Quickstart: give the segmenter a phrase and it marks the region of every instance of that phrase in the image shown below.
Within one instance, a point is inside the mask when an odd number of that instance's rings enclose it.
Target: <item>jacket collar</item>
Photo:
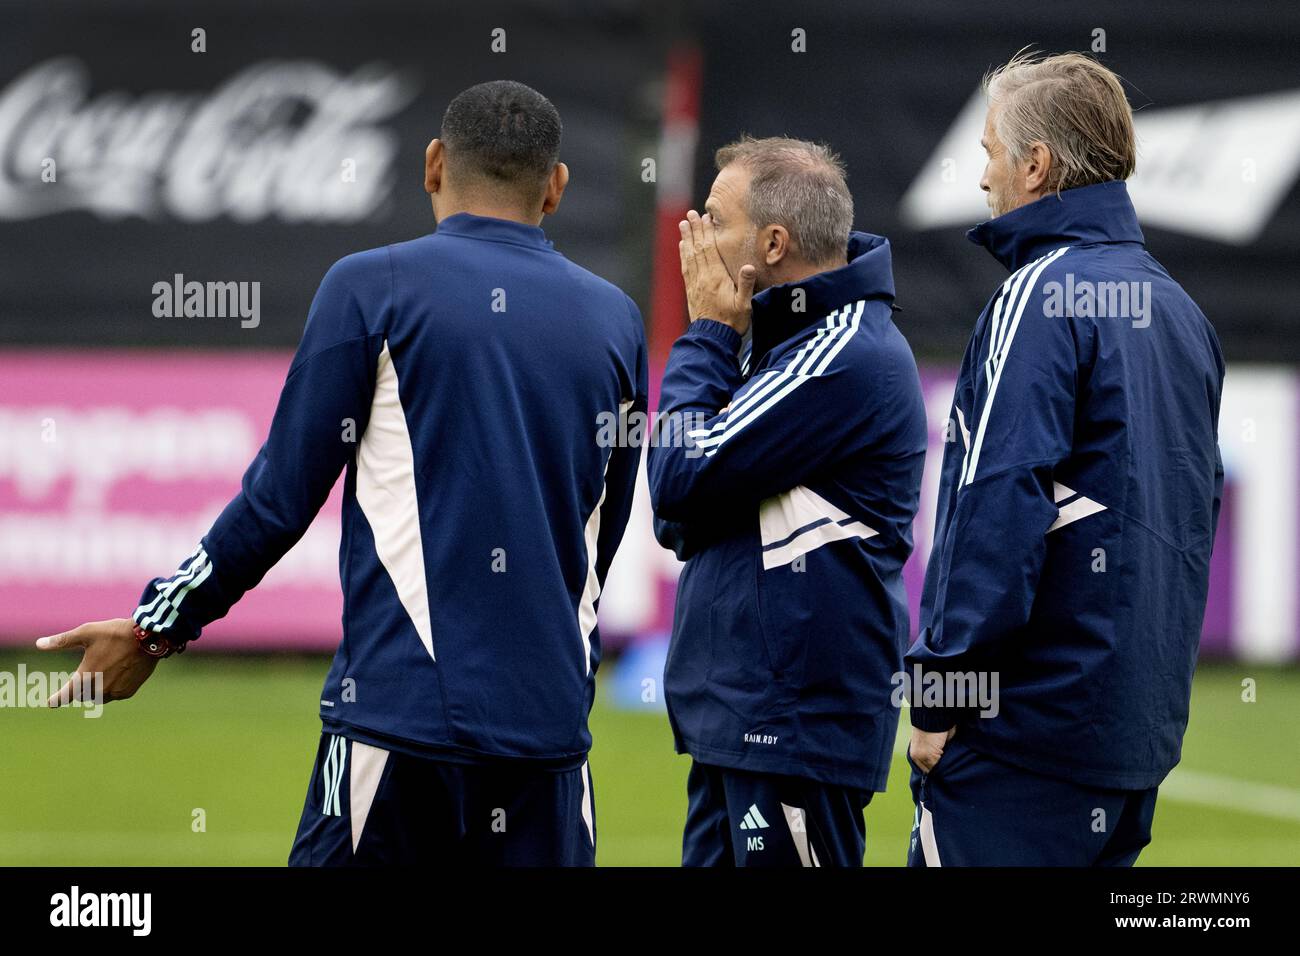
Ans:
[[[817,274],[799,281],[770,287],[756,294],[752,300],[752,327],[753,331],[751,368],[756,369],[768,351],[812,324],[821,322],[832,312],[860,299],[882,299],[891,303],[895,293],[892,271],[890,244],[885,237],[854,231],[849,238],[847,253],[849,261],[845,266]],[[794,311],[795,290],[802,290],[802,310]]]
[[[996,218],[981,223],[968,231],[967,238],[984,247],[1012,272],[1054,249],[1067,245],[1130,242],[1144,244],[1144,238],[1124,181],[1110,181],[1051,194]]]
[[[553,244],[547,239],[542,228],[514,221],[475,215],[465,211],[447,217],[438,223],[436,232],[492,241],[502,241],[548,249],[553,248]]]

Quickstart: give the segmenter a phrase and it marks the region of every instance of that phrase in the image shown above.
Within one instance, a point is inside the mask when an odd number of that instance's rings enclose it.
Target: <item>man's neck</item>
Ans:
[[[781,285],[800,282],[819,274],[841,268],[848,264],[846,256],[843,260],[821,264],[797,263],[791,263],[781,270],[774,278],[773,285]]]
[[[467,213],[471,215],[511,221],[530,226],[539,226],[543,216],[539,213],[529,214],[514,206],[493,204],[493,202],[479,202],[456,203],[441,211],[440,220],[462,213]]]

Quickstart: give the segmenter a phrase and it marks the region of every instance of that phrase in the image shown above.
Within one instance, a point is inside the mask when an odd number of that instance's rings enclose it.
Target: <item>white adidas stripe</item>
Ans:
[[[1057,250],[1022,267],[1005,280],[995,303],[989,331],[989,342],[984,366],[991,401],[998,358],[1011,314],[1022,287],[1024,278],[1034,269],[1052,256],[1065,250]],[[971,445],[968,432],[964,437],[966,446],[959,477],[958,488],[968,483],[968,474],[971,464]]]
[[[154,611],[179,580],[187,580],[194,573],[203,549],[201,544],[181,565],[173,579],[162,584],[158,587],[153,601],[136,609],[136,615],[144,614],[149,615]]]
[[[691,437],[700,440],[722,432],[748,408],[767,395],[784,380],[797,373],[797,368],[814,349],[820,349],[828,337],[835,334],[835,329],[842,327],[842,319],[847,316],[848,306],[827,315],[824,324],[813,337],[803,344],[793,358],[783,368],[766,370],[750,383],[750,387],[733,403],[729,414],[709,429],[697,429],[689,433]]]
[[[136,609],[135,615],[150,614],[177,583],[177,578],[186,579],[192,576],[204,550],[201,543],[187,558],[183,560],[172,581],[165,582],[158,587],[154,600],[147,605],[142,605]]]
[[[326,757],[321,772],[325,790],[321,811],[323,815],[331,815],[331,800],[336,762],[335,757],[338,737],[332,735],[330,739]]]
[[[852,336],[866,301],[861,299],[830,314],[814,336],[802,345],[794,357],[780,370],[767,370],[756,381],[762,384],[747,391],[733,405],[727,416],[707,430],[697,429],[689,434],[701,445],[707,447],[721,443],[722,435],[739,422],[755,404],[795,377],[822,374],[829,362],[829,357],[819,361],[829,348],[831,358],[843,347],[845,331]]]
[[[831,362],[842,350],[859,326],[860,321],[865,305],[865,299],[858,302],[849,323],[849,332],[836,338],[834,343],[827,351],[821,362],[813,369],[812,374],[817,377],[825,373]]]
[[[347,763],[347,743],[345,738],[333,734],[323,771],[326,787],[322,813],[326,815],[341,816],[340,789]]]
[[[164,628],[170,627],[176,620],[181,603],[190,590],[204,582],[212,572],[212,565],[205,549],[200,546],[197,551],[197,555],[186,572],[159,586],[157,599],[149,605],[153,610],[137,621],[142,629],[149,630],[159,623],[162,614],[170,608],[171,614],[160,626]],[[180,591],[173,602],[171,597],[179,587]]]
[[[728,423],[755,402],[770,392],[786,374],[786,369],[767,369],[751,381],[749,389],[737,400],[732,403],[728,415],[722,418],[709,429],[695,429],[688,434],[697,440],[705,439],[725,429]]]
[[[818,349],[811,354],[804,364],[810,368],[815,361],[819,363],[811,374],[799,373],[785,373],[777,380],[778,390],[759,405],[750,409],[737,421],[732,415],[728,415],[725,431],[697,441],[704,449],[706,457],[710,457],[727,441],[742,431],[784,398],[808,381],[822,374],[829,363],[857,331],[864,304],[859,303],[848,325],[838,325]],[[836,343],[820,362],[819,357],[831,343]]]
[[[997,362],[989,392],[978,422],[976,434],[969,453],[969,468],[964,468],[965,476],[964,484],[968,485],[975,480],[984,439],[998,388],[1006,362],[1027,303],[1039,277],[1046,267],[1066,253],[1070,247],[1064,247],[1044,257],[1028,276],[1022,291],[1017,297],[1015,313],[1005,334],[1005,345],[1001,352],[1001,359]]]
[[[732,403],[729,415],[708,429],[698,429],[690,433],[692,437],[707,436],[726,428],[729,419],[733,419],[747,407],[765,395],[775,385],[776,381],[787,374],[820,340],[823,334],[831,328],[839,313],[838,311],[826,317],[824,326],[819,329],[816,335],[802,346],[799,351],[784,367],[765,370],[749,383],[747,389]]]
[[[185,585],[171,602],[172,608],[171,614],[162,625],[163,629],[170,628],[175,622],[178,616],[180,607],[185,597],[190,591],[204,583],[212,573],[213,563],[204,555],[205,566],[199,575]]]
[[[989,328],[989,342],[985,360],[983,364],[986,375],[987,385],[991,394],[993,386],[996,358],[1000,353],[1000,348],[1006,328],[1004,316],[1009,317],[1015,306],[1015,300],[1019,293],[1025,276],[1048,256],[1043,256],[1023,266],[1004,281],[995,300]],[[968,431],[964,432],[965,448],[958,484],[959,488],[967,483],[967,476],[970,465],[971,444]]]
[[[986,366],[990,385],[999,354],[1005,340],[1010,317],[1015,306],[1026,277],[1032,269],[1047,257],[1037,259],[1016,271],[1003,285],[1003,294],[995,310],[990,338],[989,350]]]
[[[852,307],[852,303],[834,313],[834,322],[819,332],[818,341],[813,349],[809,350],[802,363],[794,362],[789,368],[794,375],[805,375],[810,374],[810,370],[831,343],[837,340],[846,326]]]

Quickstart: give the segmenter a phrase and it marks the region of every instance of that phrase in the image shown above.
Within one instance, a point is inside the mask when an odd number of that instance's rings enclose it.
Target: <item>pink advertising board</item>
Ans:
[[[189,553],[233,494],[266,434],[292,353],[188,352],[0,351],[0,642],[18,643],[86,621],[129,615],[149,578],[169,574]],[[340,638],[341,599],[337,568],[341,482],[303,540],[229,615],[204,631],[203,647],[332,649]]]
[[[229,352],[0,351],[0,644],[19,643],[90,620],[129,615],[149,578],[170,573],[190,552],[232,495],[265,436],[292,354]],[[1300,471],[1300,442],[1290,424],[1300,403],[1300,377],[1294,369],[1234,367],[1225,392],[1222,422],[1251,422],[1251,429],[1220,429],[1228,487],[1212,567],[1202,650],[1267,661],[1295,660],[1300,654],[1297,590],[1276,585],[1300,577],[1300,539],[1277,530],[1300,526],[1300,510],[1289,491]],[[333,650],[341,636],[337,559],[341,489],[338,485],[304,538],[227,617],[204,630],[203,648]],[[669,630],[678,562],[653,539],[648,492],[640,481],[626,534],[601,598],[601,637],[611,646]],[[922,376],[932,437],[914,533],[915,551],[904,570],[915,629],[953,383],[951,368],[925,367]]]

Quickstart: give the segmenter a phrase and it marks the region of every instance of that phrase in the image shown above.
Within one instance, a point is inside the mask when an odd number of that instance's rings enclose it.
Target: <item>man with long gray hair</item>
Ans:
[[[1157,788],[1179,759],[1207,593],[1209,561],[1223,488],[1217,429],[1224,367],[1215,333],[1201,310],[1148,252],[1124,183],[1136,165],[1132,113],[1118,77],[1088,56],[1018,55],[987,78],[988,115],[982,143],[989,155],[982,185],[994,217],[969,233],[1011,272],[979,316],[956,386],[918,638],[906,658],[915,675],[910,749],[916,812],[909,856],[912,865],[1131,865],[1150,838]],[[978,682],[999,689],[995,706],[976,708],[956,690]]]
[[[840,160],[824,146],[784,138],[743,139],[717,152],[718,173],[702,217],[692,210],[681,224],[680,248],[691,326],[673,347],[661,386],[659,431],[647,459],[659,540],[685,559],[665,677],[667,703],[678,751],[691,754],[683,864],[719,866],[861,866],[865,839],[863,808],[886,784],[899,713],[890,703],[891,676],[898,672],[910,625],[900,571],[909,553],[926,443],[926,422],[918,375],[910,349],[891,319],[894,294],[889,243],[882,237],[851,231],[853,207]]]

